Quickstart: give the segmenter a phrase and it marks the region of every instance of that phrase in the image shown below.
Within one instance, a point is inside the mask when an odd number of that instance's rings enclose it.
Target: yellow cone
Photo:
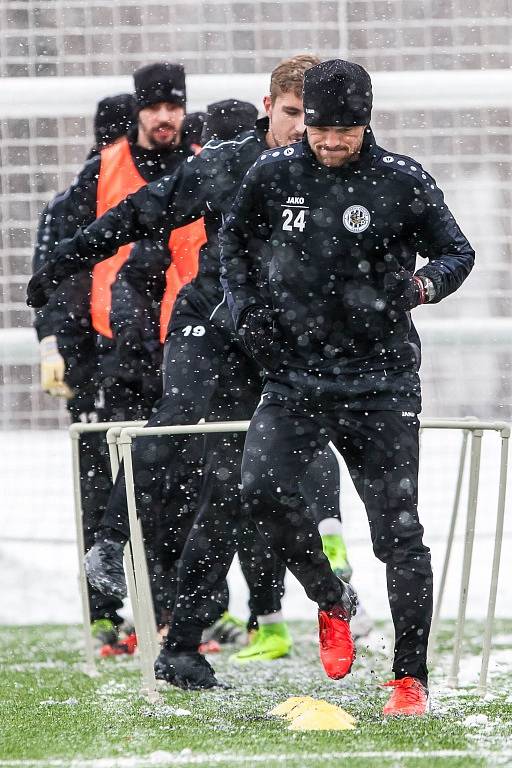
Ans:
[[[305,703],[313,704],[316,700],[309,696],[300,697],[298,696],[293,696],[279,704],[267,713],[268,715],[285,718],[296,707]]]
[[[323,730],[352,730],[356,728],[350,715],[350,721],[345,711],[340,708],[329,709],[323,708],[313,708],[303,712],[295,718],[292,721],[288,727],[289,730],[300,731]]]
[[[317,700],[309,696],[299,697],[294,695],[272,709],[268,714],[291,721],[289,729],[296,730],[345,730],[354,729],[356,722],[355,718],[347,712],[339,707],[324,700]]]

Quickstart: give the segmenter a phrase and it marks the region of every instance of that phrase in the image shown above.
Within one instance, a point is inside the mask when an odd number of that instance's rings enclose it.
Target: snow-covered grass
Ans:
[[[152,705],[140,697],[137,658],[99,660],[97,677],[91,678],[81,672],[82,652],[80,630],[74,626],[3,627],[0,639],[0,768],[137,768],[170,765],[227,766],[285,765],[294,768],[320,765],[325,768],[378,766],[388,768],[503,766],[512,764],[510,737],[512,723],[512,621],[499,620],[495,631],[499,662],[492,665],[489,694],[481,699],[474,687],[482,628],[480,622],[469,622],[462,689],[447,689],[446,676],[450,658],[448,647],[454,625],[444,622],[441,635],[441,650],[431,674],[432,713],[422,720],[384,720],[380,713],[387,694],[378,684],[389,677],[390,626],[382,623],[360,647],[352,675],[340,682],[329,681],[323,674],[318,658],[315,624],[309,622],[292,622],[295,649],[289,658],[256,666],[238,666],[229,662],[229,649],[210,657],[221,681],[232,687],[190,694],[165,685],[162,704]],[[303,733],[288,731],[285,723],[267,716],[268,709],[292,695],[310,695],[340,705],[358,719],[355,731]]]

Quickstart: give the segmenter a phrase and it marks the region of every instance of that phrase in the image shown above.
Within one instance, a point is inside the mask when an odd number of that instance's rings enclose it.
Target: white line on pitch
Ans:
[[[185,751],[181,753],[172,753],[158,750],[146,756],[110,757],[91,759],[76,759],[6,760],[0,760],[0,768],[57,768],[138,768],[155,766],[214,765],[227,762],[233,765],[251,764],[269,762],[283,762],[304,759],[304,753],[290,753],[279,755],[262,754],[258,755],[236,755],[231,753],[211,754],[204,754]],[[354,751],[307,754],[308,762],[317,762],[329,760],[361,758],[372,759],[394,759],[413,758],[417,759],[448,758],[463,758],[468,757],[485,759],[491,757],[512,758],[512,750],[477,750],[383,751]]]

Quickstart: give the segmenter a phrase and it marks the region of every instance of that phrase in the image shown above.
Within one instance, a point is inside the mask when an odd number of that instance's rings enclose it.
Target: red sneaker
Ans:
[[[333,679],[340,679],[346,676],[350,671],[356,655],[354,642],[350,631],[349,616],[342,605],[335,605],[329,611],[319,610],[318,614],[319,624],[319,642],[320,658],[327,676]]]
[[[390,681],[384,684],[385,687],[393,687],[394,689],[388,701],[383,710],[384,716],[421,716],[427,714],[429,707],[429,698],[428,691],[425,687],[418,679],[411,677],[405,677],[401,679]]]
[[[100,650],[100,657],[107,657],[121,655],[133,655],[137,647],[137,638],[135,632],[132,632],[122,639],[120,639],[115,642],[103,645]]]

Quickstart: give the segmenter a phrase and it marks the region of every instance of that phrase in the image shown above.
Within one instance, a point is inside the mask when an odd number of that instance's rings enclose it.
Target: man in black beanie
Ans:
[[[242,468],[243,500],[261,532],[319,606],[320,656],[327,675],[337,680],[350,672],[355,653],[349,624],[353,607],[350,594],[321,557],[321,539],[309,519],[297,483],[315,456],[331,439],[342,455],[367,512],[374,552],[386,565],[388,594],[395,631],[392,695],[384,709],[384,715],[424,715],[428,708],[427,644],[432,610],[432,576],[429,551],[422,541],[423,530],[417,512],[419,419],[421,400],[419,376],[420,342],[409,313],[419,305],[440,301],[456,290],[468,276],[474,263],[474,251],[456,223],[432,177],[415,160],[378,147],[370,127],[372,96],[370,76],[360,65],[336,59],[310,68],[304,75],[305,135],[300,143],[263,153],[247,174],[220,234],[224,284],[235,325],[254,357],[266,365],[264,392],[246,437]],[[270,248],[268,273],[262,282],[258,259],[263,246]],[[417,254],[429,262],[415,273]]]
[[[143,67],[134,73],[135,97],[128,95],[106,98],[99,103],[94,125],[97,148],[85,163],[71,187],[58,197],[58,206],[53,207],[54,246],[59,239],[73,236],[78,228],[95,220],[96,216],[145,184],[173,172],[193,151],[181,144],[181,132],[185,109],[185,73],[181,65],[164,62]],[[72,318],[86,316],[87,357],[79,353],[84,345],[71,347],[72,358],[80,362],[76,369],[84,383],[81,389],[87,391],[88,401],[73,417],[99,421],[147,418],[151,412],[154,397],[142,397],[133,386],[122,359],[126,351],[137,353],[132,340],[122,333],[114,334],[110,320],[112,285],[131,248],[128,244],[124,252],[118,251],[106,271],[92,270],[84,269],[54,295],[44,316],[51,316],[53,329],[57,316],[65,325],[67,338]],[[83,502],[86,509],[86,537],[87,549],[105,509],[111,486],[108,458],[105,451],[90,471],[83,474],[89,488],[84,487]],[[40,329],[40,338],[48,336],[43,347],[53,378],[48,385],[54,392],[68,396],[72,393],[64,383],[64,363],[54,338],[61,342],[64,333],[49,332],[47,322]],[[106,634],[115,639],[116,627],[121,621],[114,609],[101,614],[93,610],[93,619],[104,617],[108,623]],[[167,243],[147,242],[136,247],[148,249],[167,248]],[[96,457],[102,449],[103,439],[92,436],[88,440],[93,443]],[[71,294],[68,283],[83,286],[78,303],[76,287]],[[44,261],[36,255],[37,268],[50,260],[51,253],[47,252]],[[48,237],[48,224],[44,225],[43,238]],[[116,133],[122,129],[126,135],[119,137]],[[74,378],[70,383],[75,390],[77,382]],[[132,124],[126,136],[127,120]],[[66,371],[66,383],[69,378],[69,365]],[[120,601],[116,599],[114,608],[119,607]]]
[[[134,72],[134,79],[138,117],[138,143],[150,150],[155,148],[176,146],[180,143],[182,126],[185,115],[186,97],[185,74],[184,69],[181,65],[165,62],[145,66]]]
[[[106,97],[99,101],[97,107],[94,119],[94,131],[96,148],[98,152],[103,148],[118,141],[125,136],[134,128],[136,119],[135,108],[135,98],[132,94],[125,93],[114,96]]]
[[[234,99],[227,99],[227,100],[216,102],[208,105],[206,117],[201,137],[201,145],[204,146],[212,139],[225,140],[245,131],[252,129],[258,117],[258,109],[251,103]]]

